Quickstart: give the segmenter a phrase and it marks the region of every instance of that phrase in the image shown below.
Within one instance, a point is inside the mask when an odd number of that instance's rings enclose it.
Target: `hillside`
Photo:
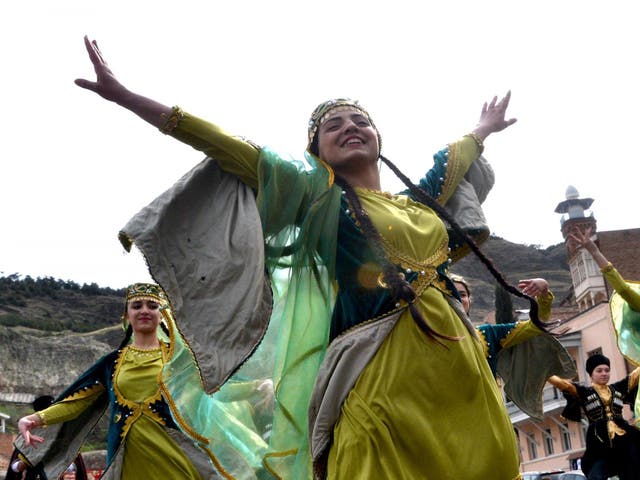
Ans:
[[[499,237],[491,237],[481,247],[481,251],[491,259],[494,265],[512,285],[517,285],[518,280],[539,277],[546,278],[555,296],[554,304],[557,304],[571,292],[571,278],[567,261],[567,253],[564,243],[559,244],[542,249],[536,247],[512,243]],[[450,267],[450,272],[464,276],[471,285],[472,293],[472,309],[471,316],[474,321],[481,321],[488,313],[494,309],[495,287],[496,283],[487,269],[474,255],[470,254]],[[528,301],[512,296],[514,308],[528,308]]]
[[[119,322],[122,311],[124,290],[102,289],[95,285],[79,285],[50,278],[39,279],[12,277],[0,277],[0,372],[2,376],[0,400],[13,393],[40,394],[58,392],[90,364],[119,343],[122,333]],[[561,244],[544,249],[512,243],[497,237],[492,237],[481,247],[508,280],[515,284],[521,278],[543,277],[548,279],[556,295],[556,303],[567,295],[571,283],[567,264],[565,246]],[[486,269],[474,256],[470,255],[452,266],[451,271],[466,277],[472,288],[472,318],[479,322],[493,309],[495,282]],[[514,308],[528,308],[527,303],[513,297]]]

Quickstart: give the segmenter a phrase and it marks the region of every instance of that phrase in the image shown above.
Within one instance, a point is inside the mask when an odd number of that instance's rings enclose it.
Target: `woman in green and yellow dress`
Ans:
[[[60,455],[73,458],[80,447],[87,428],[91,428],[107,406],[111,408],[107,441],[107,468],[102,478],[137,480],[143,478],[173,478],[188,479],[217,478],[205,455],[194,455],[195,448],[187,446],[189,442],[182,443],[182,437],[163,398],[158,381],[169,347],[159,336],[159,327],[162,321],[170,320],[167,299],[162,289],[156,284],[138,283],[127,287],[125,311],[123,319],[127,334],[120,348],[103,357],[66,389],[50,407],[19,419],[18,424],[24,443],[22,452],[32,466],[40,469],[50,478],[58,478],[58,469],[69,464]],[[39,444],[45,442],[44,434],[48,437],[45,448],[35,449]],[[45,426],[50,427],[37,434],[32,429]],[[193,464],[197,459],[201,472]],[[65,427],[53,430],[54,425]]]
[[[418,186],[411,184],[380,152],[380,135],[368,112],[356,101],[342,98],[325,102],[313,112],[309,126],[308,148],[304,160],[293,160],[229,134],[217,126],[127,90],[113,75],[97,46],[84,37],[98,80],[75,80],[78,85],[130,110],[162,131],[208,155],[207,161],[254,189],[266,247],[265,261],[274,289],[274,311],[265,338],[274,343],[271,357],[276,398],[272,430],[263,463],[273,478],[302,479],[316,478],[345,479],[515,479],[519,477],[518,451],[512,426],[477,335],[462,310],[447,272],[448,265],[471,248],[480,255],[469,236],[482,240],[489,235],[479,206],[494,182],[492,170],[481,156],[484,138],[513,124],[516,120],[504,118],[510,96],[484,104],[478,124],[472,132],[438,152]],[[379,160],[383,161],[407,183],[408,190],[397,195],[382,191],[380,185]],[[162,265],[153,242],[140,246],[150,265]],[[140,236],[135,229],[150,222],[135,221],[125,228],[124,237],[134,241]],[[250,357],[240,369],[245,376],[253,365]],[[155,278],[163,278],[163,266],[152,272]],[[456,213],[456,222],[445,212],[445,206]],[[180,183],[180,189],[189,189],[187,176]],[[213,217],[208,228],[221,229]],[[255,352],[263,355],[264,341]],[[447,218],[451,233],[440,216]]]

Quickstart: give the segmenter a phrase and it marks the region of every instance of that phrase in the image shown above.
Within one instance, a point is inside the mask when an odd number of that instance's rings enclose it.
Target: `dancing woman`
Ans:
[[[21,418],[17,423],[23,442],[18,442],[17,447],[32,467],[46,473],[46,478],[57,478],[75,458],[86,437],[106,409],[110,408],[107,438],[107,468],[101,478],[131,480],[146,478],[175,478],[186,479],[219,478],[204,451],[194,446],[194,440],[181,432],[171,413],[159,383],[160,373],[171,348],[169,328],[173,321],[165,293],[157,284],[137,283],[126,288],[125,312],[122,318],[126,333],[120,348],[106,355],[84,373],[47,408]],[[37,448],[47,436],[45,448]],[[36,430],[45,426],[49,427],[44,430]]]
[[[197,117],[129,91],[114,77],[95,42],[84,40],[97,76],[96,81],[78,79],[75,83],[131,111],[164,132],[206,154],[221,169],[255,190],[265,243],[265,260],[274,288],[274,312],[266,335],[275,345],[271,355],[259,357],[274,359],[273,380],[276,390],[275,414],[264,466],[276,478],[307,479],[313,474],[318,478],[345,479],[396,478],[492,478],[510,480],[519,477],[517,443],[500,394],[484,356],[481,343],[454,296],[455,288],[446,273],[449,263],[470,250],[480,254],[470,235],[482,241],[489,235],[479,206],[494,182],[491,169],[481,155],[485,138],[512,125],[517,120],[504,118],[511,95],[484,104],[477,127],[439,152],[418,185],[414,185],[380,152],[381,136],[366,109],[354,100],[338,99],[324,102],[315,109],[309,122],[307,151],[303,161],[295,161],[228,133]],[[384,162],[408,185],[406,191],[396,195],[381,190],[378,161]],[[124,237],[141,245],[136,227],[146,222],[134,221],[123,232]],[[142,246],[143,254],[155,265],[158,249],[152,242]],[[508,286],[487,259],[483,259],[504,286],[521,295],[514,287]],[[457,217],[463,228],[446,211],[444,206],[467,215]],[[246,376],[253,363],[250,357],[238,372]],[[532,298],[532,320],[544,328],[537,318],[535,302]],[[263,355],[264,342],[256,349],[256,355]],[[162,266],[153,272],[155,279],[162,275]],[[220,229],[213,218],[210,229]]]

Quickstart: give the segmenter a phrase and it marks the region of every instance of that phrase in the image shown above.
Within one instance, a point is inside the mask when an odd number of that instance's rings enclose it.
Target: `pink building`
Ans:
[[[608,302],[611,291],[590,254],[583,249],[567,251],[573,286],[573,297],[564,300],[561,306],[552,313],[552,319],[560,319],[562,328],[567,327],[569,331],[559,339],[576,361],[580,382],[589,383],[589,377],[585,370],[586,358],[595,353],[602,353],[611,359],[611,381],[616,381],[627,375],[634,367],[626,361],[617,348]],[[587,424],[568,421],[560,416],[566,403],[561,393],[548,383],[543,395],[545,416],[543,422],[537,422],[519,410],[513,403],[507,402],[507,407],[519,442],[522,471],[545,471],[559,469],[569,470],[579,468],[579,460],[584,451]],[[611,261],[625,278],[631,280],[640,280],[640,229],[597,232],[597,242],[604,255]],[[569,230],[575,226],[590,227],[596,232],[596,221],[592,214],[584,215],[594,200],[587,198],[581,200],[575,187],[568,187],[566,200],[557,205],[556,212],[563,214],[561,221],[561,231],[566,241]],[[625,418],[630,419],[633,412],[626,406]]]

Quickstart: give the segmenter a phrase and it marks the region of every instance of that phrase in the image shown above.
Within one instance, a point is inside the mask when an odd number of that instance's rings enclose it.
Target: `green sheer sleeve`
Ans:
[[[615,268],[611,267],[602,270],[607,279],[616,290],[610,301],[611,318],[617,335],[617,344],[620,351],[629,361],[636,365],[640,365],[640,309],[638,309],[636,303],[640,296],[640,283],[632,282],[625,282]],[[640,397],[636,397],[634,405],[634,416],[636,419],[640,418]]]

